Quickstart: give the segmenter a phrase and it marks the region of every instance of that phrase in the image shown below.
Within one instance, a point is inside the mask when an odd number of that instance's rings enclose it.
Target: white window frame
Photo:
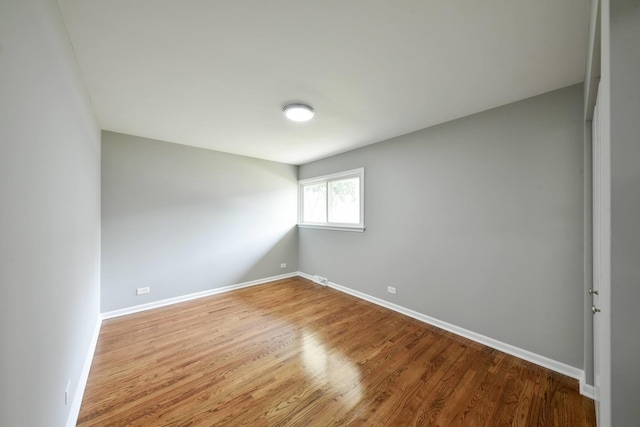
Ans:
[[[361,232],[365,231],[364,218],[364,167],[352,170],[300,180],[298,182],[298,227],[346,231],[352,231]],[[359,178],[360,212],[359,224],[354,224],[336,223],[328,222],[328,211],[327,214],[327,223],[308,223],[303,222],[303,218],[304,194],[303,189],[305,185],[321,183],[326,183],[328,188],[328,184],[333,181],[336,181],[355,177]],[[326,204],[328,210],[328,199]]]

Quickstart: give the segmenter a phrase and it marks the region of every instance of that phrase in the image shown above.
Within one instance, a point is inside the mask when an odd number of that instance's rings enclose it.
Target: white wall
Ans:
[[[300,166],[301,179],[365,166],[365,233],[304,229],[299,230],[299,262],[301,271],[326,277],[331,281],[580,369],[583,365],[583,120],[582,85],[577,85],[305,165]],[[391,295],[385,291],[389,285],[397,288],[397,295]]]
[[[100,135],[55,0],[3,0],[0,4],[0,361],[0,426],[63,427],[70,414],[71,403],[65,407],[64,394],[68,379],[73,400],[99,314],[100,200]]]
[[[297,167],[284,164],[110,132],[103,132],[102,181],[102,310],[105,312],[297,271],[297,230],[296,225]],[[151,286],[151,294],[136,296],[135,288]],[[287,263],[286,268],[280,268],[280,263]]]

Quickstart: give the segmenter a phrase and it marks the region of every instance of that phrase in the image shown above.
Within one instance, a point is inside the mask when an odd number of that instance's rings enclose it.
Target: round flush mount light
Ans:
[[[314,113],[313,108],[305,104],[296,103],[292,104],[288,104],[283,108],[283,112],[286,117],[291,120],[300,122],[309,120],[313,117]]]

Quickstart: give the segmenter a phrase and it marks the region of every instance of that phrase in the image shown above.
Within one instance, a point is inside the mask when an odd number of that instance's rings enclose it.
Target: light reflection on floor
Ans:
[[[317,387],[336,395],[336,402],[342,404],[343,409],[348,410],[357,404],[362,398],[361,379],[360,371],[353,361],[346,357],[337,350],[326,348],[319,335],[303,331],[301,343],[302,349],[302,363],[307,374]]]

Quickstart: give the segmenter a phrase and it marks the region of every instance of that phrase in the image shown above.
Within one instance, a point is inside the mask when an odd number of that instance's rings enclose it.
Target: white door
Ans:
[[[611,314],[610,307],[610,261],[611,257],[610,186],[611,181],[610,170],[610,139],[607,131],[609,127],[608,118],[602,114],[598,101],[596,101],[592,127],[593,181],[593,287],[590,291],[593,298],[592,312],[594,316],[594,385],[597,423],[599,427],[611,427],[611,393],[610,380],[611,376],[610,337]]]

